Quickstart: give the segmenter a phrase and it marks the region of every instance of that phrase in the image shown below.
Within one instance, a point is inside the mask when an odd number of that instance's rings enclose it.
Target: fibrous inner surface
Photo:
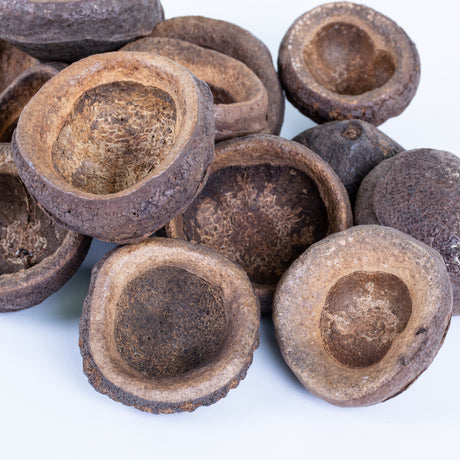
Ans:
[[[127,189],[153,172],[168,152],[175,139],[176,114],[176,104],[168,93],[159,88],[146,86],[133,82],[115,82],[93,88],[84,93],[75,103],[53,147],[52,160],[55,170],[69,183],[81,190],[95,194],[107,194],[114,193]]]
[[[223,254],[243,267],[253,282],[263,284],[275,284],[287,268],[308,246],[326,236],[329,223],[326,209],[315,183],[303,172],[292,167],[262,164],[253,166],[234,166],[222,169],[211,175],[203,191],[183,215],[184,232],[187,239],[207,245]]]
[[[39,207],[26,190],[19,178],[8,174],[0,174],[0,275],[17,272],[32,267],[54,253],[62,242],[67,232],[56,225]]]
[[[144,374],[159,378],[181,375],[191,370],[209,363],[221,351],[226,335],[226,318],[221,290],[205,280],[183,269],[175,267],[159,267],[146,271],[127,284],[118,302],[115,320],[114,338],[118,354],[133,368]]]

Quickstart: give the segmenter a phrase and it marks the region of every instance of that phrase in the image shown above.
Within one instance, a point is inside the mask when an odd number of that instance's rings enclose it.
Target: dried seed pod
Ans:
[[[10,43],[0,40],[0,92],[3,92],[13,81],[20,74],[38,63],[38,61],[10,44]]]
[[[125,51],[137,51],[153,53],[169,58],[188,69],[198,78],[206,82],[213,93],[216,129],[216,141],[259,132],[267,128],[267,119],[268,99],[266,90],[259,78],[243,63],[224,54],[179,40],[160,37],[148,37],[130,43],[121,49]]]
[[[149,34],[155,25],[164,19],[164,13],[159,0],[139,0],[132,2],[119,0],[0,0],[0,21],[2,25],[0,37],[42,61],[54,61],[73,62],[93,54],[116,50],[128,42]]]
[[[204,244],[218,251],[243,267],[248,274],[260,299],[262,311],[266,313],[271,311],[272,296],[279,278],[289,266],[308,246],[329,234],[343,230],[352,225],[351,208],[345,189],[332,169],[314,153],[300,144],[270,135],[253,135],[216,144],[216,158],[212,166],[208,183],[187,210],[167,225],[168,236]]]
[[[319,123],[333,120],[362,119],[376,125],[402,113],[416,93],[420,77],[420,62],[416,47],[404,31],[390,19],[365,6],[347,2],[339,2],[322,5],[306,13],[296,20],[285,35],[280,47],[278,64],[281,81],[289,101],[304,114]]]
[[[40,63],[26,70],[16,77],[12,83],[0,94],[0,142],[10,142],[13,132],[16,127],[21,111],[32,97],[41,87],[46,82],[62,70],[66,64],[58,63]]]
[[[381,162],[404,150],[401,146],[371,124],[361,120],[348,120],[346,121],[332,121],[309,129],[296,136],[293,140],[302,144],[314,151],[332,167],[346,188],[352,205],[354,204],[359,187],[362,181],[371,170]]]
[[[244,378],[259,340],[259,308],[251,284],[242,269],[209,248],[177,240],[157,238],[115,249],[96,265],[93,271],[89,293],[85,301],[80,327],[80,345],[85,373],[95,389],[115,400],[148,412],[167,413],[195,410],[199,406],[213,404],[222,398]]]
[[[401,153],[377,166],[364,180],[358,193],[355,209],[355,217],[358,224],[377,224],[395,228],[406,233],[436,249],[443,257],[450,275],[454,294],[453,314],[460,314],[460,159],[451,153],[429,149],[418,149]]]
[[[206,181],[209,167],[214,155],[214,119],[212,95],[208,87],[185,69],[169,59],[146,53],[115,52],[92,56],[72,64],[43,86],[22,112],[13,140],[14,155],[22,179],[34,197],[59,223],[69,229],[107,241],[122,243],[138,241],[147,237],[187,207]]]
[[[309,248],[286,272],[279,284],[275,296],[273,314],[276,334],[284,359],[303,385],[312,393],[333,404],[340,406],[365,406],[384,401],[404,391],[430,364],[438,352],[449,326],[452,312],[452,291],[444,262],[436,251],[411,237],[396,230],[378,226],[360,226],[332,235]]]
[[[268,109],[268,133],[279,134],[283,123],[285,106],[283,91],[277,74],[274,68],[271,55],[266,45],[248,31],[236,25],[223,21],[197,16],[186,16],[169,19],[157,25],[152,33],[153,36],[174,38],[190,42],[202,47],[212,49],[234,58],[246,64],[260,79],[267,90],[269,102]]]
[[[63,229],[56,225],[29,194],[20,179],[11,154],[11,147],[9,143],[0,143],[0,312],[16,311],[37,305],[62,287],[73,274],[77,271],[88,251],[92,239]]]

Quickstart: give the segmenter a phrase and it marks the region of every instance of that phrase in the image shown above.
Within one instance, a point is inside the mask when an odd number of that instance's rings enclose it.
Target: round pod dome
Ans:
[[[250,282],[241,268],[209,248],[177,240],[156,238],[134,245],[129,245],[113,250],[94,267],[88,296],[85,301],[80,327],[80,344],[85,374],[96,389],[115,400],[148,412],[161,413],[192,411],[203,405],[209,405],[221,399],[244,378],[259,340],[259,307]]]
[[[452,153],[430,149],[417,149],[400,153],[394,157],[379,164],[364,180],[359,190],[355,208],[356,220],[358,224],[377,224],[395,228],[406,233],[436,249],[443,257],[450,275],[454,294],[453,314],[460,314],[460,159]]]
[[[416,47],[407,35],[395,22],[366,6],[347,2],[339,2],[322,5],[306,13],[297,19],[287,32],[281,43],[278,62],[281,81],[288,99],[304,114],[319,123],[328,121],[356,118],[377,125],[403,112],[415,94],[420,78],[420,62]]]
[[[7,143],[0,143],[0,308],[0,312],[8,312],[20,310],[39,304],[53,293],[59,290],[78,269],[83,261],[90,247],[91,239],[59,227],[39,206],[29,194],[20,179],[11,154],[11,146]]]
[[[159,0],[137,0],[133,2],[120,0],[0,0],[0,21],[2,25],[0,37],[12,43],[24,51],[42,61],[54,61],[73,62],[93,54],[114,51],[130,41],[150,33],[155,25],[164,19],[164,12]]]
[[[343,121],[333,121],[316,126],[300,133],[293,140],[306,146],[316,153],[332,167],[344,185],[349,196],[353,207],[360,184],[369,172],[381,162],[403,151],[402,147],[374,126],[362,120],[345,120]]]
[[[208,183],[185,212],[171,221],[166,227],[169,236],[204,244],[216,250],[240,265],[246,270],[260,299],[262,311],[266,313],[271,311],[272,296],[279,279],[292,262],[310,245],[331,233],[341,231],[352,225],[352,217],[350,205],[345,189],[332,169],[314,153],[300,144],[270,135],[253,135],[216,144],[216,158],[212,166]]]
[[[242,62],[258,76],[264,85],[268,94],[268,127],[266,132],[279,135],[284,119],[285,103],[283,91],[276,71],[273,64],[270,52],[264,43],[247,30],[229,22],[198,16],[185,16],[172,18],[159,23],[152,32],[153,36],[174,38],[186,41],[202,47],[218,51]]]
[[[258,77],[243,63],[224,54],[180,40],[161,37],[147,37],[128,44],[121,51],[137,51],[153,53],[169,58],[188,69],[199,79],[206,82],[210,88],[213,95],[215,116],[216,134],[216,140],[222,140],[259,132],[267,128],[267,117],[268,101],[266,89]]]
[[[62,225],[69,229],[107,241],[125,243],[144,239],[185,209],[205,182],[214,153],[214,120],[212,95],[207,85],[196,78],[189,71],[168,59],[146,53],[113,52],[89,57],[69,66],[44,85],[30,101],[21,114],[13,139],[14,156],[22,179],[38,202]]]
[[[442,344],[450,323],[452,311],[452,293],[448,274],[441,256],[431,248],[409,236],[393,229],[377,226],[358,226],[330,236],[309,248],[287,271],[280,282],[275,295],[273,316],[277,338],[285,361],[308,391],[337,406],[366,406],[387,400],[405,390],[431,363]]]

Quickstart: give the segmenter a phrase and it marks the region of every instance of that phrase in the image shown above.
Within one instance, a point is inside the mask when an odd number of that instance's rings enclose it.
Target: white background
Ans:
[[[336,408],[309,394],[297,381],[281,358],[269,318],[262,319],[261,345],[245,380],[224,399],[210,407],[203,407],[191,413],[157,416],[126,407],[96,392],[88,383],[83,373],[78,344],[78,325],[81,308],[89,283],[91,265],[112,245],[95,242],[82,268],[62,290],[40,305],[26,311],[0,315],[0,460],[33,459],[212,458],[226,459],[257,458],[365,459],[459,457],[456,452],[460,427],[460,319],[454,318],[444,346],[430,368],[405,393],[385,403],[368,408],[348,409]],[[460,8],[454,0],[370,0],[365,3],[392,18],[402,26],[417,45],[422,64],[422,77],[417,95],[407,110],[399,117],[386,122],[381,129],[406,148],[428,147],[446,150],[460,154],[459,126],[460,40],[458,19]],[[261,2],[242,0],[227,2],[215,0],[163,0],[167,17],[196,14],[228,20],[247,28],[267,44],[276,60],[279,43],[291,23],[304,12],[318,5],[318,1],[268,0]],[[314,124],[288,105],[282,135],[290,138]]]

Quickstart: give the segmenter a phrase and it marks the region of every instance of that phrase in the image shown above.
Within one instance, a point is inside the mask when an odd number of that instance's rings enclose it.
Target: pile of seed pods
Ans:
[[[420,77],[420,60],[414,43],[394,21],[365,6],[344,2],[325,4],[305,13],[293,23],[280,44],[277,73],[267,47],[248,31],[225,21],[189,15],[165,20],[161,1],[84,0],[48,2],[0,0],[0,312],[12,312],[37,305],[57,290],[79,269],[93,238],[120,244],[94,266],[80,324],[80,344],[84,372],[95,389],[122,403],[156,414],[187,411],[216,402],[243,380],[259,342],[259,314],[272,314],[279,346],[288,365],[308,391],[338,406],[363,406],[384,401],[402,392],[429,366],[443,342],[452,314],[460,314],[460,158],[450,153],[431,149],[407,150],[375,128],[389,118],[401,114],[415,95]],[[279,137],[284,117],[284,94],[298,110],[319,124],[290,140]]]

